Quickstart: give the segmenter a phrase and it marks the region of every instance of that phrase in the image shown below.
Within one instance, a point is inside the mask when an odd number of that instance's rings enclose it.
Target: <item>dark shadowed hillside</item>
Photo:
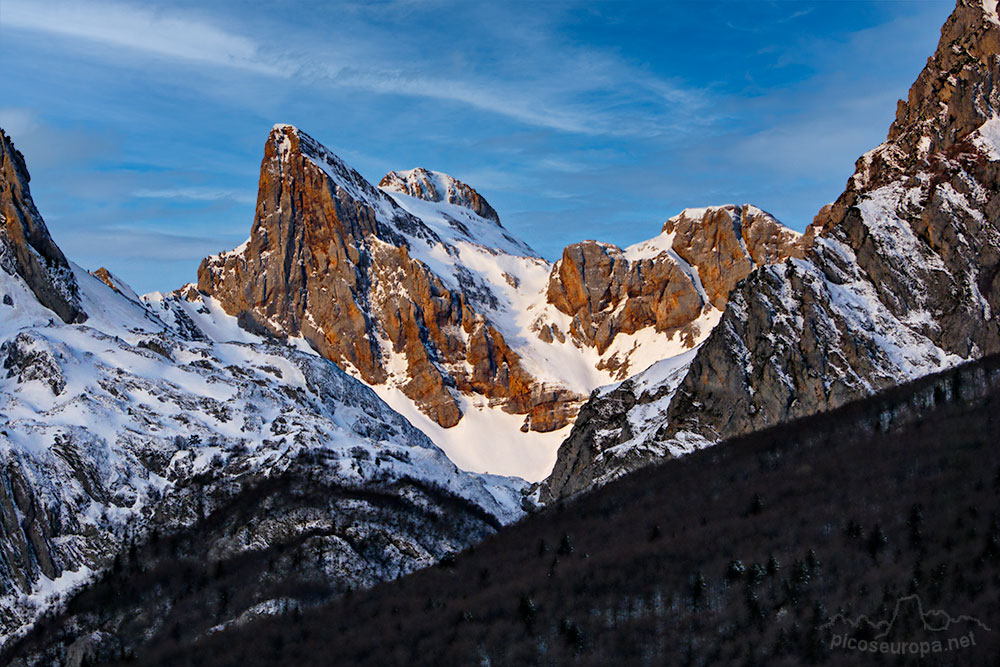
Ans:
[[[1000,449],[1000,357],[994,356],[830,412],[785,425],[643,471],[526,520],[433,567],[311,610],[293,611],[210,634],[159,633],[130,652],[120,664],[165,665],[618,664],[739,665],[861,664],[1000,665]],[[126,563],[121,572],[85,593],[71,605],[71,618],[53,619],[16,651],[80,639],[97,604],[105,616],[122,603],[116,594],[150,582]],[[920,656],[878,655],[830,647],[834,638],[870,641],[883,632],[892,644],[941,641],[941,652]],[[191,595],[177,581],[160,583],[164,611],[195,608],[175,601]],[[870,624],[828,623],[837,613],[850,622],[865,614]],[[945,617],[954,619],[949,630],[927,629]],[[229,583],[236,588],[257,585],[249,579]]]

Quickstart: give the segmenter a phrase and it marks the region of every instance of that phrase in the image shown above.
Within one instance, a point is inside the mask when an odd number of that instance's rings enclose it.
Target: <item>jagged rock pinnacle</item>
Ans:
[[[70,266],[62,252],[54,242],[31,197],[28,185],[30,177],[23,157],[6,133],[0,130],[0,269],[16,274],[26,283],[40,303],[54,312],[67,323],[79,323],[88,319],[80,303],[78,289]]]

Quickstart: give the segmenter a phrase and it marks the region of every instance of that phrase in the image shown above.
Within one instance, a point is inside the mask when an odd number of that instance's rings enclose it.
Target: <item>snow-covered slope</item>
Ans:
[[[499,226],[500,221],[497,213],[475,189],[447,174],[422,168],[418,168],[406,171],[391,171],[379,182],[379,187],[385,191],[409,195],[421,200],[433,202],[444,202],[457,205],[472,211],[478,216],[494,222]]]
[[[553,265],[537,256],[526,244],[463,206],[422,200],[411,196],[390,192],[394,201],[433,230],[441,244],[410,237],[410,256],[426,264],[452,290],[463,292],[504,338],[530,376],[547,385],[561,387],[582,396],[607,383],[622,379],[628,370],[641,370],[663,359],[683,354],[706,337],[721,315],[704,296],[703,311],[687,328],[694,334],[686,337],[676,330],[659,332],[653,322],[632,333],[620,332],[603,352],[587,341],[564,335],[562,340],[539,337],[541,326],[570,334],[574,319],[549,303],[547,293]],[[419,411],[401,388],[409,379],[408,364],[388,349],[389,373],[385,383],[372,385],[375,392],[432,438],[463,469],[519,476],[530,481],[540,480],[551,471],[557,448],[569,433],[569,426],[546,432],[523,430],[525,418],[506,412],[482,395],[472,393],[460,395],[463,417],[457,425],[446,429]],[[633,262],[643,259],[677,262],[697,285],[697,270],[671,251],[669,235],[665,233],[624,250],[627,260]]]
[[[547,292],[554,265],[538,256],[527,244],[461,206],[427,201],[403,194],[390,193],[396,203],[430,227],[441,240],[441,244],[421,243],[410,237],[410,255],[426,264],[452,288],[460,290],[471,284],[481,286],[481,291],[472,288],[465,292],[504,337],[531,375],[543,381],[564,386],[574,392],[586,395],[598,387],[626,377],[622,369],[608,362],[610,358],[629,359],[628,369],[638,371],[661,359],[683,353],[704,338],[722,313],[711,307],[698,279],[698,269],[679,257],[671,248],[672,235],[664,233],[623,250],[627,262],[646,260],[677,263],[701,292],[704,314],[696,318],[699,332],[688,341],[675,331],[657,331],[653,322],[633,333],[618,333],[609,347],[601,351],[587,341],[578,339],[545,340],[538,335],[543,325],[569,334],[574,319],[549,303]],[[624,299],[617,307],[624,308]],[[611,244],[600,244],[615,249]]]
[[[405,478],[442,488],[505,522],[519,517],[519,481],[460,472],[433,443],[361,384],[315,354],[251,336],[213,304],[193,305],[175,296],[151,296],[149,307],[118,295],[89,274],[73,266],[89,321],[84,325],[65,325],[37,302],[20,279],[0,271],[0,292],[12,301],[0,325],[0,338],[6,376],[0,380],[0,450],[5,514],[19,527],[2,541],[0,620],[5,635],[13,632],[52,602],[60,588],[104,567],[129,539],[140,538],[153,526],[162,531],[193,523],[212,510],[213,491],[191,499],[188,486],[195,477],[223,489],[280,474],[306,453],[324,452],[318,471],[332,486],[381,488]],[[385,556],[391,571],[414,569],[467,542],[411,545],[417,556]],[[337,576],[352,577],[351,553],[345,553]],[[163,320],[182,321],[184,327],[166,326]],[[204,334],[193,339],[191,325]]]

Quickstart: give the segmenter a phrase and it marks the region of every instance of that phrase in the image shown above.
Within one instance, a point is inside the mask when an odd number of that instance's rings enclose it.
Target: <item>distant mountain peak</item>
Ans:
[[[404,194],[433,202],[445,202],[469,208],[479,216],[500,224],[499,216],[489,203],[472,187],[445,173],[434,171],[421,167],[404,171],[391,171],[383,177],[379,184],[380,189]]]
[[[324,356],[373,385],[400,392],[439,427],[455,427],[475,400],[528,419],[532,430],[548,432],[564,426],[583,395],[540,381],[527,371],[501,331],[511,299],[511,284],[521,282],[514,274],[545,277],[548,267],[526,244],[508,234],[497,222],[475,214],[489,206],[473,189],[448,176],[423,172],[434,181],[434,193],[450,201],[411,197],[400,192],[379,190],[309,135],[293,126],[278,124],[269,133],[262,162],[256,218],[248,242],[236,250],[208,258],[199,269],[199,289],[215,297],[246,326],[280,336],[303,337]]]

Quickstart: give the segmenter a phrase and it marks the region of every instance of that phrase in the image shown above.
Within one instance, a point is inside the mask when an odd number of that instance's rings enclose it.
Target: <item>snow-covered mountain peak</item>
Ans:
[[[391,171],[383,177],[379,184],[380,188],[386,191],[400,193],[432,202],[444,202],[468,208],[480,217],[500,224],[499,216],[489,203],[472,187],[447,174],[419,167],[408,171]]]
[[[400,393],[438,426],[454,427],[470,409],[509,410],[515,415],[532,409],[534,385],[505,337],[520,330],[510,322],[515,302],[527,301],[520,289],[535,297],[548,274],[548,264],[499,225],[458,204],[423,200],[406,194],[380,191],[304,132],[280,125],[266,141],[256,215],[248,242],[236,250],[208,258],[199,270],[199,289],[219,299],[226,311],[251,328],[278,336],[303,337],[324,356],[371,385]],[[489,396],[488,405],[465,404],[469,394]],[[505,413],[501,420],[514,422],[514,434],[524,419]],[[536,414],[535,428],[545,421]]]

